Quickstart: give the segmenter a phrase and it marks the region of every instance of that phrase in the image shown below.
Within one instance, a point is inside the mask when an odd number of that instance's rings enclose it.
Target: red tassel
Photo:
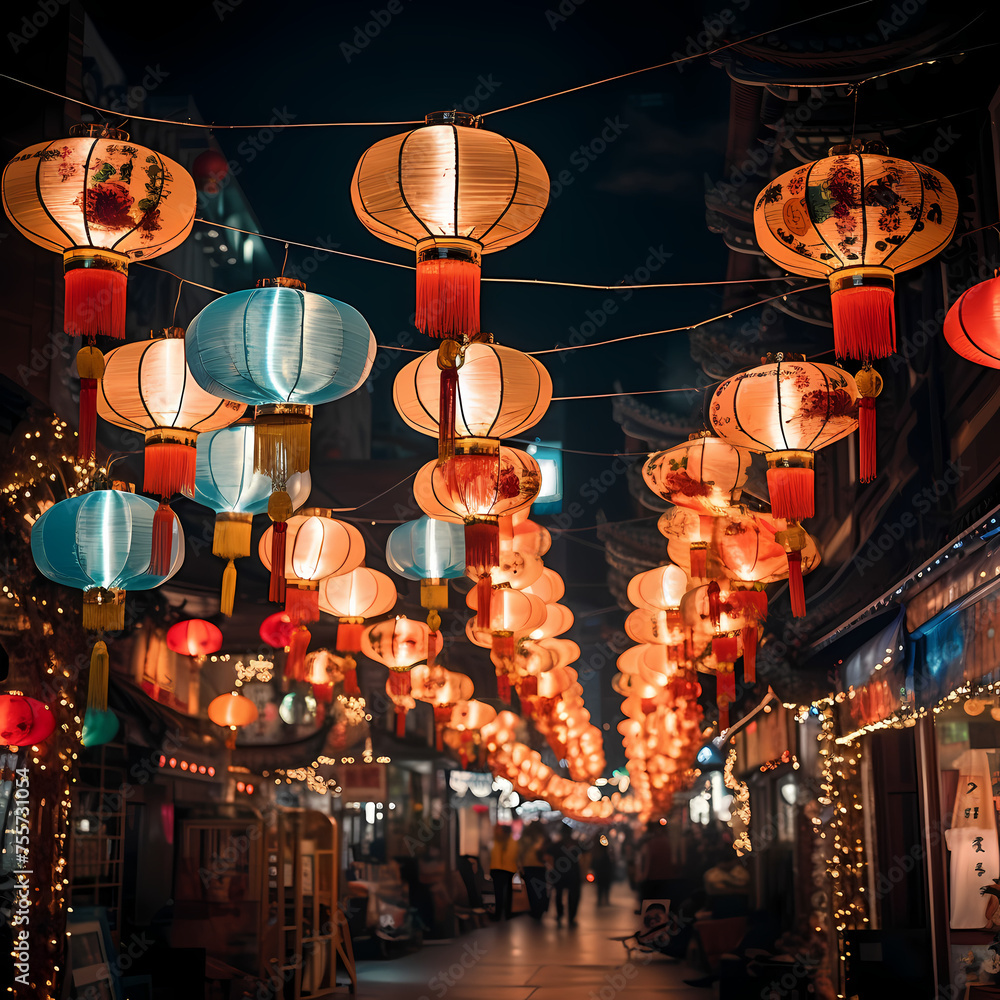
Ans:
[[[491,621],[492,591],[492,581],[489,573],[484,573],[478,580],[476,585],[477,607],[476,627],[483,630],[489,630]]]
[[[776,467],[767,469],[767,477],[772,513],[776,517],[799,521],[814,516],[814,469],[805,468]]]
[[[396,708],[396,728],[395,730],[397,738],[401,738],[405,737],[406,729],[407,708],[398,706]]]
[[[720,662],[733,663],[738,658],[739,652],[739,641],[737,636],[717,636],[712,639],[712,652]]]
[[[155,512],[152,527],[152,549],[148,572],[153,575],[166,577],[170,571],[174,522],[174,514],[169,505],[161,501]]]
[[[400,671],[396,670],[390,670],[389,675],[390,692],[395,697],[405,697],[411,693],[412,686],[409,670]]]
[[[445,368],[440,370],[439,421],[439,463],[453,458],[455,453],[456,419],[456,398],[458,383],[458,368]]]
[[[196,450],[194,446],[173,442],[154,442],[147,444],[145,451],[144,491],[161,497],[171,497],[176,493],[180,493],[193,498],[195,488]]]
[[[741,635],[743,646],[743,676],[745,684],[755,684],[755,671],[757,640],[757,628],[753,625],[744,625]]]
[[[287,678],[297,681],[303,681],[307,679],[305,659],[308,648],[311,641],[311,634],[305,626],[300,624],[293,629],[286,660],[284,673]]]
[[[70,335],[91,338],[98,335],[121,339],[125,337],[125,318],[127,275],[117,270],[94,267],[69,269],[65,274],[64,329]]]
[[[538,678],[534,675],[529,675],[522,678],[518,693],[521,699],[537,697],[538,691]]]
[[[707,546],[700,544],[691,544],[690,549],[691,576],[697,578],[703,579],[707,577]]]
[[[285,613],[296,623],[303,624],[320,621],[319,604],[319,595],[318,590],[305,590],[295,586],[286,587]]]
[[[466,550],[466,567],[479,569],[481,573],[488,571],[499,564],[500,553],[499,546],[499,526],[497,521],[488,521],[478,520],[465,523],[464,535]]]
[[[492,637],[491,648],[491,654],[506,661],[513,659],[516,649],[516,645],[513,634],[494,633]]]
[[[443,466],[448,488],[473,517],[477,513],[490,511],[497,502],[499,488],[500,470],[499,447],[494,453],[457,454]],[[499,527],[496,534],[499,540]]]
[[[796,617],[804,617],[806,613],[806,605],[801,564],[801,551],[793,551],[788,553],[789,585],[789,592],[792,614]]]
[[[721,608],[720,587],[717,581],[712,581],[707,588],[707,592],[709,615],[711,623],[718,628],[721,620]]]
[[[508,674],[497,673],[497,680],[498,698],[506,704],[510,705],[510,682]]]
[[[96,450],[96,427],[97,413],[96,409],[97,389],[97,379],[81,378],[80,384],[78,456],[83,459],[87,459],[93,456]]]
[[[333,697],[333,686],[329,684],[312,684],[311,687],[313,695],[317,701],[327,704],[332,703]]]
[[[479,264],[470,260],[435,259],[417,262],[416,270],[416,314],[415,321],[417,328],[430,337],[456,339],[479,332],[481,270]]]
[[[276,521],[273,525],[271,548],[271,566],[269,590],[269,601],[282,604],[285,600],[286,583],[285,574],[285,549],[287,526],[285,521]]]
[[[860,480],[864,483],[871,482],[876,476],[876,428],[875,397],[862,397],[859,402],[859,432],[860,436],[859,447]]]
[[[832,306],[835,353],[838,358],[850,358],[862,361],[868,358],[883,358],[895,353],[894,293],[892,288],[869,286],[844,287],[832,293],[831,300]]]
[[[735,673],[732,668],[732,664],[727,662],[725,665],[727,669],[721,669],[724,664],[721,664],[716,676],[717,682],[717,697],[723,697],[729,702],[734,701],[736,696],[735,677]]]
[[[725,731],[730,727],[729,714],[729,706],[728,702],[720,700],[717,703],[719,715],[719,727],[720,731]]]
[[[336,645],[337,650],[343,652],[361,652],[361,640],[364,630],[364,623],[341,621],[338,626]]]
[[[344,668],[344,694],[350,696],[359,696],[361,692],[358,684],[356,667]]]
[[[440,631],[432,631],[428,633],[428,638],[427,649],[428,647],[427,664],[428,668],[434,668],[435,662],[437,656],[443,647],[443,640]]]

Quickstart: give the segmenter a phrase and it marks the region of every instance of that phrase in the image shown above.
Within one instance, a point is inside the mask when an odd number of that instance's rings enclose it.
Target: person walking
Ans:
[[[637,877],[639,896],[639,913],[642,908],[642,901],[646,899],[669,899],[673,888],[677,873],[674,863],[672,846],[665,826],[653,821],[648,824],[646,833],[640,842],[637,857]]]
[[[582,882],[580,863],[581,849],[573,837],[571,828],[564,823],[551,849],[552,864],[554,873],[554,892],[556,908],[557,924],[561,924],[564,913],[564,893],[566,897],[565,910],[570,928],[576,926],[576,916],[580,899]]]
[[[548,837],[541,822],[536,820],[525,829],[519,843],[518,862],[521,869],[528,898],[531,917],[539,922],[548,907],[549,893],[546,877],[545,857],[549,847]]]
[[[490,877],[494,886],[495,899],[494,920],[511,919],[513,902],[512,881],[518,866],[518,846],[511,836],[510,826],[497,824],[494,829],[494,836],[490,858]]]
[[[614,876],[614,860],[608,838],[605,834],[601,834],[594,843],[591,853],[591,867],[597,891],[597,907],[610,905],[610,891]]]

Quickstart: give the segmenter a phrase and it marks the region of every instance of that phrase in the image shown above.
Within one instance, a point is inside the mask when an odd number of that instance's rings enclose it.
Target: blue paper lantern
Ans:
[[[118,733],[120,722],[114,711],[109,710],[102,711],[98,709],[87,707],[85,714],[81,739],[82,745],[86,747],[100,746],[109,742]]]
[[[217,512],[213,540],[213,554],[228,561],[223,578],[221,609],[227,616],[232,614],[235,595],[236,579],[235,559],[251,555],[252,516],[266,512],[272,485],[268,477],[254,471],[255,428],[251,425],[239,425],[198,435],[195,481],[195,500]],[[294,510],[305,504],[311,489],[311,478],[308,471],[291,476],[286,486]]]
[[[255,467],[282,485],[289,474],[308,470],[309,429],[313,406],[342,398],[357,389],[369,375],[376,349],[375,337],[361,314],[351,306],[328,297],[306,291],[304,283],[292,279],[279,278],[260,281],[257,288],[228,294],[210,303],[191,322],[186,337],[186,358],[197,384],[210,393],[256,406]]]
[[[390,533],[386,546],[386,558],[390,569],[407,579],[421,580],[421,603],[424,608],[437,611],[448,607],[447,584],[441,581],[464,576],[466,559],[463,525],[423,516],[416,520],[404,523]]]
[[[152,549],[153,525],[158,502],[148,497],[108,488],[65,499],[46,510],[33,525],[31,536],[32,555],[40,573],[54,582],[83,590],[83,626],[92,631],[124,629],[124,599],[126,590],[153,589],[172,577],[182,565],[185,551],[184,538],[179,521],[174,513],[169,570],[164,576],[148,572]]]

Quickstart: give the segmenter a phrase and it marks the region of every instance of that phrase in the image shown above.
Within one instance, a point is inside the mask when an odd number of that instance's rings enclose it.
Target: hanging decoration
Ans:
[[[434,713],[435,725],[435,745],[438,752],[443,750],[443,728],[450,723],[455,706],[472,698],[474,691],[473,681],[467,675],[450,671],[439,665],[432,666],[418,665],[410,670],[412,698],[430,704]]]
[[[1000,368],[1000,272],[995,272],[995,276],[972,286],[962,293],[950,308],[945,318],[943,329],[948,345],[959,355],[972,363],[991,368]]]
[[[16,228],[33,243],[63,255],[65,275],[64,330],[87,341],[77,356],[80,393],[79,456],[86,459],[95,452],[97,383],[103,376],[104,360],[95,343],[97,335],[124,339],[127,272],[130,259],[151,259],[179,246],[191,232],[198,199],[192,177],[178,164],[152,150],[131,142],[127,132],[101,125],[83,124],[71,127],[70,137],[33,145],[21,151],[5,167],[2,180],[3,207]]]
[[[251,423],[198,434],[194,500],[216,512],[212,550],[214,555],[228,561],[223,577],[220,611],[228,617],[233,613],[237,576],[234,560],[251,555],[251,537],[253,516],[267,512],[272,483],[268,477],[254,471],[255,429]],[[286,485],[293,511],[297,510],[307,501],[311,488],[311,474],[307,471],[290,476]]]
[[[257,721],[259,714],[257,707],[251,700],[234,691],[217,697],[208,705],[208,716],[213,723],[229,730],[225,746],[231,750],[235,748],[238,729],[252,724]]]
[[[480,273],[481,255],[504,249],[528,235],[537,226],[549,198],[549,179],[538,156],[522,145],[481,127],[482,119],[461,111],[428,113],[424,127],[381,140],[365,151],[358,164],[351,183],[352,203],[361,223],[374,235],[391,244],[417,251],[416,327],[431,337],[459,338],[479,332]]]
[[[406,579],[419,580],[421,606],[428,610],[427,625],[433,632],[440,628],[440,611],[448,607],[447,580],[464,576],[466,562],[464,532],[461,526],[451,522],[424,516],[414,521],[405,522],[391,531],[386,544],[386,560],[390,569]]]
[[[350,305],[306,290],[304,283],[290,277],[260,280],[255,289],[229,293],[208,304],[191,322],[185,340],[188,366],[196,382],[209,393],[255,406],[255,469],[271,479],[273,492],[267,513],[274,524],[270,600],[278,602],[284,599],[283,567],[286,524],[294,509],[287,485],[291,476],[309,469],[311,420],[314,406],[344,397],[357,389],[369,375],[376,350],[375,338],[361,314]]]
[[[0,744],[15,748],[35,746],[45,741],[56,729],[56,718],[49,706],[39,700],[16,693],[2,693],[0,697]]]
[[[771,181],[758,197],[753,214],[757,244],[766,256],[792,273],[829,279],[832,300],[835,356],[864,361],[887,357],[895,351],[894,291],[895,274],[916,267],[936,256],[951,241],[958,219],[958,196],[946,176],[928,166],[889,156],[884,143],[859,141],[832,147],[829,156],[792,169]]]
[[[398,595],[390,578],[383,573],[361,566],[348,573],[326,577],[320,582],[318,596],[320,611],[336,616],[339,620],[337,636],[337,649],[342,652],[359,652],[365,619],[377,617],[391,611],[398,600]]]
[[[804,356],[779,354],[767,356],[762,365],[722,382],[713,394],[710,410],[711,423],[720,436],[740,447],[764,453],[768,463],[767,479],[774,516],[796,521],[814,516],[814,452],[852,433],[857,426],[858,390],[853,377],[835,366],[806,361]]]
[[[245,408],[243,404],[209,395],[193,381],[185,363],[184,330],[177,326],[153,332],[149,341],[130,343],[113,349],[106,357],[104,375],[97,394],[97,411],[108,423],[144,434],[144,490],[161,498],[154,527],[151,572],[164,573],[169,562],[169,547],[173,517],[168,502],[177,492],[192,498],[195,490],[196,440],[201,431],[211,431],[227,427],[243,415]]]
[[[325,508],[305,508],[287,520],[287,539],[283,548],[283,566],[277,569],[272,560],[274,549],[272,538],[278,525],[270,525],[261,537],[258,548],[259,558],[274,580],[277,571],[284,586],[285,610],[295,624],[284,674],[294,680],[304,680],[305,655],[311,636],[306,625],[320,620],[319,583],[327,577],[351,572],[365,560],[365,544],[360,532],[350,523],[334,519],[330,510]]]

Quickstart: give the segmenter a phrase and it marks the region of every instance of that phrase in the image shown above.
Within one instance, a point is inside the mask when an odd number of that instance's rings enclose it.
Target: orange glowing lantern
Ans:
[[[195,492],[196,442],[199,433],[218,430],[229,426],[243,415],[246,405],[213,396],[198,386],[192,377],[185,360],[184,329],[170,327],[153,333],[148,341],[125,344],[112,350],[105,358],[104,374],[97,391],[96,410],[102,418],[117,426],[142,433],[145,437],[143,490],[162,498],[154,522],[151,572],[165,573],[170,559],[170,540],[174,516],[167,501],[177,492],[193,498]]]
[[[167,645],[173,652],[199,660],[221,649],[223,641],[222,633],[214,624],[200,619],[191,619],[175,623],[167,632],[166,637]]]
[[[472,698],[474,691],[473,681],[467,675],[450,671],[440,666],[417,665],[410,670],[411,684],[411,693],[414,699],[430,704],[433,710],[435,721],[436,749],[440,752],[443,748],[443,728],[450,722],[455,705]]]
[[[319,583],[319,610],[338,617],[337,649],[346,652],[359,652],[364,620],[390,612],[397,602],[398,595],[391,579],[384,574],[366,567],[358,567],[349,573],[327,577]]]
[[[710,552],[716,517],[682,506],[673,506],[659,517],[657,525],[659,532],[667,538],[668,554],[672,560],[688,572],[691,577],[706,579],[713,575],[709,568]]]
[[[690,435],[688,442],[650,456],[642,470],[645,482],[654,493],[672,503],[711,515],[724,512],[738,499],[747,477],[752,456],[746,445],[739,447],[706,431]]]
[[[972,286],[962,293],[948,311],[944,324],[944,333],[949,346],[960,356],[973,363],[992,368],[1000,368],[1000,275]]]
[[[333,698],[333,689],[336,684],[346,681],[348,675],[355,676],[356,666],[354,659],[348,655],[340,655],[327,649],[318,649],[308,654],[305,663],[306,681],[311,685],[314,697],[319,701],[329,704]]]
[[[565,594],[565,584],[561,577],[555,570],[545,567],[537,580],[524,589],[528,593],[540,598],[546,604],[557,603]]]
[[[502,586],[493,590],[490,603],[490,613],[487,629],[491,636],[491,650],[495,664],[498,660],[504,665],[497,667],[498,696],[507,703],[510,698],[510,685],[509,676],[510,662],[514,655],[517,640],[530,634],[545,623],[547,616],[547,607],[538,597]],[[475,589],[469,592],[467,603],[473,610],[478,610],[479,590]]]
[[[632,578],[627,589],[628,600],[637,607],[672,612],[679,608],[683,596],[689,587],[688,577],[679,566],[668,564],[641,573]]]
[[[230,694],[217,696],[208,706],[208,715],[210,720],[221,727],[228,728],[230,732],[226,745],[232,749],[235,745],[236,733],[238,729],[256,722],[259,716],[258,710],[253,701],[234,691]]]
[[[47,704],[36,699],[18,694],[2,693],[0,697],[0,744],[13,747],[30,747],[41,743],[53,733],[56,727],[56,717]]]
[[[362,223],[376,236],[392,244],[417,251],[416,326],[432,337],[458,338],[479,332],[480,255],[501,250],[527,236],[536,227],[549,197],[549,179],[539,158],[524,146],[480,127],[483,120],[465,112],[447,111],[427,115],[425,127],[378,141],[362,155],[351,183],[352,203]]]
[[[411,706],[406,702],[411,690],[409,671],[416,664],[425,660],[430,666],[442,645],[440,633],[431,631],[425,623],[401,616],[371,626],[363,632],[361,640],[361,651],[368,657],[384,664],[390,670],[388,690],[397,708],[397,732],[405,728],[405,713]]]
[[[775,516],[797,521],[814,515],[814,452],[852,433],[857,426],[858,390],[854,379],[845,371],[835,366],[806,361],[802,355],[779,355],[766,358],[764,364],[725,381],[714,392],[710,412],[712,425],[720,435],[737,446],[764,453],[769,465],[767,477],[772,509]]]
[[[771,181],[755,202],[754,221],[757,244],[767,257],[795,274],[829,279],[832,296],[835,356],[860,360],[885,357],[895,351],[894,274],[916,267],[937,255],[951,240],[958,218],[958,198],[952,185],[941,173],[924,165],[888,156],[884,144],[855,142],[831,148],[829,156],[794,168]]]

